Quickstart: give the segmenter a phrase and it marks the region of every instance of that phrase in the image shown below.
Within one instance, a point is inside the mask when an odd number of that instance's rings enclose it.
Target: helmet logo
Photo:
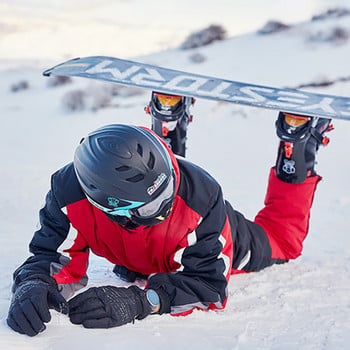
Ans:
[[[118,207],[119,201],[117,198],[112,197],[108,197],[108,204],[113,207],[115,208]]]
[[[163,173],[161,173],[153,183],[154,184],[147,188],[147,193],[151,196],[161,185],[166,179],[168,177]]]

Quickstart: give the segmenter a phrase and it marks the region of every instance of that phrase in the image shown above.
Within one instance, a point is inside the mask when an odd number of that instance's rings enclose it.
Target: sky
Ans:
[[[313,15],[328,8],[338,6],[346,6],[347,0],[203,0],[177,0],[176,2],[167,0],[50,0],[1,0],[0,5],[0,61],[22,59],[60,59],[99,54],[130,58],[179,46],[190,33],[212,24],[221,24],[227,31],[229,37],[257,30],[270,19],[280,20],[286,23],[294,23],[307,20]]]

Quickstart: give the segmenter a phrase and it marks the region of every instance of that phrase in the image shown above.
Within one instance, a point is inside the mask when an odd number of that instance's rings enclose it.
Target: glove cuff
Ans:
[[[158,312],[158,314],[170,313],[170,305],[171,307],[170,297],[165,291],[163,288],[157,288],[159,289],[154,289],[158,295],[160,300],[160,308]]]
[[[139,288],[140,287],[134,286],[130,286],[129,289],[133,290],[139,297],[140,304],[138,306],[138,314],[137,319],[141,320],[147,316],[152,312],[152,308],[146,297],[146,291]],[[157,294],[158,294],[160,302],[160,308],[158,312],[157,313],[159,314],[170,313],[170,298],[168,294],[161,288],[157,288],[159,289],[154,289]]]
[[[135,299],[137,312],[136,319],[140,320],[148,316],[152,312],[152,308],[146,297],[146,291],[134,285],[131,286],[127,288],[132,291],[135,295]]]
[[[55,279],[52,277],[48,275],[42,274],[33,274],[22,280],[19,280],[19,281],[15,279],[13,284],[12,287],[12,292],[14,293],[15,291],[19,286],[32,281],[35,280],[40,281],[46,283],[51,287],[56,288],[58,291],[58,286]]]

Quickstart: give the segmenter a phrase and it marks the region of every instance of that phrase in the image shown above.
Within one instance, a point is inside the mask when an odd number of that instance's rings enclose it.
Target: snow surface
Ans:
[[[1,167],[0,236],[0,349],[7,349],[160,349],[340,349],[350,349],[350,242],[349,227],[350,197],[349,122],[334,120],[335,130],[331,134],[331,142],[327,149],[320,149],[318,171],[325,178],[319,185],[311,215],[310,230],[302,257],[285,265],[274,266],[258,273],[232,276],[229,286],[229,300],[225,311],[197,312],[185,317],[177,318],[166,315],[150,317],[122,327],[106,330],[87,330],[80,326],[72,325],[66,316],[54,312],[45,332],[33,338],[19,335],[6,326],[6,317],[11,295],[12,272],[28,255],[28,245],[36,225],[38,212],[49,186],[50,174],[71,160],[79,140],[91,130],[108,123],[127,123],[150,126],[150,120],[142,111],[149,98],[149,91],[132,97],[114,97],[113,106],[94,112],[90,110],[69,113],[62,107],[62,97],[69,91],[81,88],[99,89],[102,85],[83,79],[75,79],[74,83],[55,88],[47,88],[48,79],[41,76],[41,72],[50,66],[40,65],[0,69],[1,127],[0,150]],[[350,17],[312,23],[302,22],[289,31],[266,36],[252,34],[241,36],[191,51],[170,50],[138,58],[145,62],[254,83],[291,87],[310,82],[325,79],[331,80],[349,76],[350,43],[338,44],[307,41],[311,33],[339,26],[350,29]],[[193,108],[194,120],[189,129],[188,158],[205,168],[217,178],[223,187],[226,198],[239,210],[251,219],[262,206],[269,167],[274,164],[278,141],[275,135],[274,122],[277,112],[231,104],[198,100]],[[113,265],[92,255],[89,269],[90,285],[125,285],[112,274]],[[308,89],[314,91],[349,96],[350,82],[341,82],[326,88]],[[29,89],[13,93],[9,86],[24,79],[29,82]],[[200,64],[192,63],[189,57],[194,53],[201,53],[207,60]]]

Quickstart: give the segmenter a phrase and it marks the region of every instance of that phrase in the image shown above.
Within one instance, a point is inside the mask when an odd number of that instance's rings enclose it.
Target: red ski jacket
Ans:
[[[169,151],[175,171],[177,184],[175,202],[170,216],[162,223],[148,227],[139,227],[133,231],[126,230],[111,220],[101,211],[89,203],[81,189],[76,177],[72,162],[52,175],[51,188],[46,199],[46,204],[40,213],[41,228],[35,233],[30,245],[30,250],[33,254],[15,273],[15,285],[24,279],[43,274],[53,276],[64,296],[69,297],[80,285],[85,285],[89,251],[106,258],[112,263],[149,276],[148,287],[157,291],[161,297],[162,312],[169,312],[175,315],[188,313],[194,308],[223,308],[227,298],[227,283],[231,272],[232,260],[232,236],[225,203],[220,186],[206,171],[188,161],[175,159],[173,153]],[[65,258],[58,250],[62,243],[67,244],[69,230],[73,230],[77,233],[74,240],[64,252],[70,259]]]

